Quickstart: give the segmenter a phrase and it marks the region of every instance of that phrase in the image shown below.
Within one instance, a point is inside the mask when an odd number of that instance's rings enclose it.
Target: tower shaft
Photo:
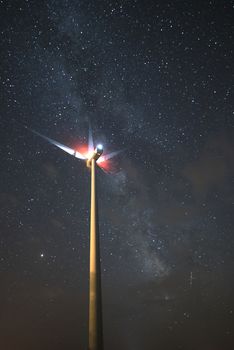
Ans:
[[[98,217],[98,213],[96,193],[96,160],[92,158],[91,163],[91,199],[90,222],[90,265],[89,288],[89,350],[103,350],[103,342],[102,319],[102,310],[101,287],[101,279],[100,260],[99,237]]]

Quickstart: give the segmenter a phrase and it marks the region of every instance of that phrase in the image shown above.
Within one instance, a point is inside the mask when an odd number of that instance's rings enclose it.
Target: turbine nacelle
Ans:
[[[91,157],[90,155],[86,162],[87,166],[87,167],[91,167],[92,160],[98,161],[97,160],[99,159],[103,152],[103,145],[99,144],[98,144],[94,151],[92,152]]]

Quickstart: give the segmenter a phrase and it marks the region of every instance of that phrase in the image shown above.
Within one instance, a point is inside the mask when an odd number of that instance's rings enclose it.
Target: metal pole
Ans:
[[[99,245],[98,214],[97,208],[96,189],[96,180],[95,176],[96,164],[96,160],[92,158],[91,163],[91,200],[90,223],[90,268],[89,291],[89,350],[102,350],[103,348],[102,314],[101,285],[100,257]]]

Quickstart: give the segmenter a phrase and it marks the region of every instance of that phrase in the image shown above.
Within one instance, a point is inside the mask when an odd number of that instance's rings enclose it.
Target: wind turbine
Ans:
[[[90,217],[90,258],[89,281],[89,329],[88,350],[103,350],[103,335],[102,312],[101,280],[100,252],[99,243],[99,234],[98,215],[96,189],[96,167],[98,166],[105,171],[105,162],[120,153],[122,151],[118,151],[103,155],[103,144],[98,144],[95,148],[94,146],[91,128],[89,128],[89,134],[88,151],[84,154],[76,150],[66,146],[35,131],[30,129],[32,132],[41,137],[53,145],[59,148],[78,159],[85,160],[87,166],[91,171],[91,194]]]

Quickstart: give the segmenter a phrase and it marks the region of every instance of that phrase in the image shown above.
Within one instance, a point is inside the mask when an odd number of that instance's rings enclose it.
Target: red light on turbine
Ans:
[[[86,158],[87,158],[89,152],[88,147],[88,145],[81,145],[74,148],[80,153]]]

